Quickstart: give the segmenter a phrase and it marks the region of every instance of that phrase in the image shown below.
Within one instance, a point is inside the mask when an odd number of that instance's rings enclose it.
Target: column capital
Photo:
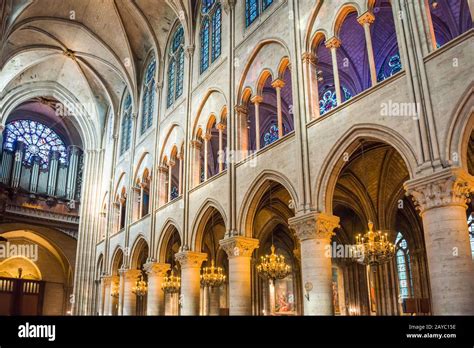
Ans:
[[[196,252],[188,251],[184,251],[175,254],[175,260],[179,262],[182,268],[201,268],[202,262],[203,262],[208,259],[207,258],[207,254],[205,253]]]
[[[285,85],[285,81],[282,79],[278,78],[274,80],[271,85],[272,85],[272,87],[276,89],[279,88],[281,89],[284,88]]]
[[[158,171],[161,173],[166,173],[168,172],[168,168],[167,167],[163,165],[159,165],[158,167]]]
[[[197,141],[196,139],[191,141],[191,147],[193,147],[195,149],[199,150],[201,148],[202,144],[202,142],[198,140]]]
[[[246,257],[250,257],[254,250],[259,247],[259,240],[251,238],[240,236],[235,236],[229,237],[223,239],[218,242],[221,247],[227,254],[229,258],[232,258],[241,256]]]
[[[357,18],[358,23],[362,25],[366,24],[366,23],[370,24],[374,23],[375,19],[375,17],[371,11],[367,11],[361,15]]]
[[[325,42],[326,48],[332,49],[330,48],[339,48],[341,45],[341,40],[338,38],[334,36],[327,40],[326,39],[326,44]]]
[[[168,161],[168,166],[171,167],[175,166],[176,163],[175,160],[170,158]]]
[[[222,131],[226,129],[226,124],[221,122],[217,124],[216,127],[219,131]]]
[[[255,104],[261,104],[259,103],[263,102],[263,97],[259,95],[255,95],[255,96],[251,98],[251,102]]]
[[[2,132],[5,128],[5,126],[1,124],[0,125],[0,132]]]
[[[239,104],[234,107],[235,112],[239,113],[240,114],[246,114],[244,115],[248,114],[248,109],[245,105]]]
[[[203,140],[208,141],[212,138],[212,134],[209,132],[207,132],[202,135]]]
[[[466,208],[469,197],[474,191],[474,177],[461,168],[448,168],[439,172],[422,177],[407,181],[404,185],[406,191],[406,195],[411,195],[414,202],[421,215],[428,210],[433,208],[447,206],[458,205]]]
[[[121,277],[125,278],[125,280],[129,280],[127,281],[133,280],[133,281],[138,279],[138,278],[142,273],[142,271],[137,269],[120,269],[119,272]]]
[[[317,57],[313,52],[309,51],[303,53],[302,58],[303,63],[316,65],[318,61]]]
[[[149,276],[165,276],[168,271],[169,269],[170,271],[170,264],[163,263],[149,262],[144,265],[144,268],[148,275]]]
[[[293,230],[300,241],[311,239],[325,239],[329,240],[334,234],[334,229],[339,227],[339,217],[322,213],[311,212],[311,213],[299,215],[289,219],[289,227]]]

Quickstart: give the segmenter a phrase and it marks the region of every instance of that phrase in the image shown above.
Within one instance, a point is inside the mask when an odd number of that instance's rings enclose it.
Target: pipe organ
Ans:
[[[76,146],[69,146],[68,149],[66,164],[60,161],[60,153],[52,150],[49,154],[49,160],[46,166],[42,164],[40,156],[36,156],[29,162],[24,162],[25,150],[25,144],[18,140],[15,144],[14,151],[4,148],[2,152],[0,170],[0,183],[15,189],[20,189],[29,193],[48,196],[71,201],[80,201],[80,185],[81,181],[79,177],[82,173],[83,157],[83,152]]]

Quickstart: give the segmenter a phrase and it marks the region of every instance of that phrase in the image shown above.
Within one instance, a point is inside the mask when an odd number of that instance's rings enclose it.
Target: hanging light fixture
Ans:
[[[211,263],[211,267],[205,267],[202,269],[202,273],[200,277],[201,279],[201,284],[205,286],[212,287],[220,287],[226,280],[226,276],[223,271],[224,270],[220,267],[215,267],[214,264],[214,260],[212,260]]]
[[[144,279],[143,281],[143,276],[141,273],[140,276],[138,278],[134,287],[132,287],[132,293],[133,293],[138,297],[142,297],[146,295],[147,293],[147,283]]]
[[[373,271],[375,271],[377,266],[388,262],[395,254],[395,245],[389,241],[387,232],[383,234],[381,231],[373,232],[373,222],[369,220],[368,225],[368,231],[363,236],[360,234],[356,236],[355,259],[359,263],[370,266]],[[365,158],[364,145],[363,140],[361,140],[362,158],[363,162]],[[370,197],[367,186],[365,183],[366,193],[367,197]]]
[[[200,277],[202,286],[215,287],[219,287],[226,282],[226,276],[224,273],[223,268],[219,267],[215,267],[214,260],[211,260],[211,267],[204,267]],[[211,230],[211,234],[214,226],[214,214],[212,214]]]
[[[174,265],[173,267],[174,262],[174,258],[172,256],[171,262],[171,266],[170,275],[166,274],[163,279],[162,283],[161,288],[164,292],[170,294],[179,293],[180,289],[180,284],[181,280],[179,276],[174,275]],[[174,234],[173,232],[171,248],[173,249],[174,241]]]
[[[111,286],[111,291],[110,295],[115,298],[118,298],[119,296],[119,283],[117,282],[113,282]]]
[[[266,279],[270,279],[273,281],[277,279],[283,279],[287,277],[291,272],[291,265],[286,264],[284,256],[279,254],[275,254],[275,247],[273,241],[273,230],[272,233],[272,237],[271,254],[269,255],[267,254],[261,257],[260,262],[257,266],[257,271],[262,278]],[[270,196],[269,201],[270,207],[272,204],[272,189],[270,185]]]

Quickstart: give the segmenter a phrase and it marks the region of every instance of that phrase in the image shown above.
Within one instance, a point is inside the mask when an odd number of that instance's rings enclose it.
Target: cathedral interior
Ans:
[[[87,0],[0,0],[0,315],[177,316],[361,316],[474,315],[474,112],[474,4],[467,0]]]

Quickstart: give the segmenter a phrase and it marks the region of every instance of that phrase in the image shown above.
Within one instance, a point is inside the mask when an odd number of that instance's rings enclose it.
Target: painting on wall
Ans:
[[[275,298],[275,314],[284,315],[288,315],[295,314],[295,299],[293,283],[293,277],[290,275],[284,279],[275,281],[275,292],[274,290]]]
[[[338,269],[336,268],[332,268],[332,285],[333,301],[334,313],[336,314],[340,314],[339,300],[338,285]]]

